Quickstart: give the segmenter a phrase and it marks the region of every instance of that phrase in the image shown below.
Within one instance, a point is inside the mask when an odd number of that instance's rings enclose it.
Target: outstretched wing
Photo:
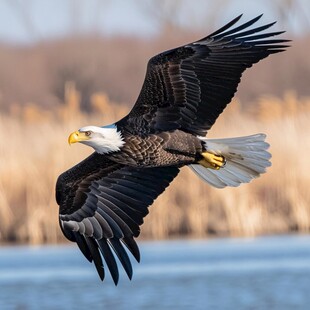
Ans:
[[[174,167],[142,168],[127,167],[113,162],[103,155],[95,153],[71,169],[59,176],[56,186],[56,199],[59,206],[59,219],[61,228],[64,234],[68,239],[77,243],[80,249],[88,260],[94,263],[102,281],[105,275],[102,257],[104,258],[115,284],[118,283],[119,275],[116,261],[113,252],[116,254],[130,279],[132,275],[132,266],[124,246],[128,248],[137,261],[141,260],[139,250],[134,239],[140,232],[140,226],[143,222],[143,218],[148,214],[148,207],[166,188],[178,173],[179,169]]]
[[[248,28],[259,20],[261,15],[237,27],[230,29],[241,17],[241,15],[214,33],[198,41],[162,53],[150,59],[148,65],[145,79],[139,97],[131,112],[117,124],[135,134],[154,133],[168,130],[181,129],[190,133],[203,136],[209,130],[236,92],[242,73],[254,64],[271,54],[283,51],[288,46],[280,44],[289,40],[277,39],[269,39],[269,37],[278,35],[284,32],[259,33],[271,27],[274,23],[251,29]]]

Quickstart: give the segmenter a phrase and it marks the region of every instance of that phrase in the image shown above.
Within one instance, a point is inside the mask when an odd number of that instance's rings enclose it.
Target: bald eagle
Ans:
[[[239,26],[233,27],[240,19],[241,15],[210,35],[192,43],[161,53],[149,60],[145,78],[141,91],[135,104],[128,115],[114,124],[102,127],[86,126],[72,133],[69,137],[69,144],[80,142],[93,148],[95,152],[84,160],[59,176],[56,186],[56,199],[59,206],[59,221],[61,229],[66,238],[76,243],[86,258],[94,264],[102,281],[105,276],[103,258],[116,285],[119,279],[119,273],[116,259],[116,255],[131,280],[132,266],[126,248],[139,263],[140,253],[134,238],[139,236],[143,219],[148,213],[148,208],[178,174],[181,167],[188,166],[205,181],[215,187],[238,186],[242,183],[246,183],[262,174],[270,164],[270,156],[264,134],[228,139],[206,139],[205,136],[236,92],[242,73],[254,64],[271,54],[285,51],[287,39],[269,39],[284,32],[260,33],[273,25],[273,23],[254,28],[250,27],[261,18],[261,15]]]

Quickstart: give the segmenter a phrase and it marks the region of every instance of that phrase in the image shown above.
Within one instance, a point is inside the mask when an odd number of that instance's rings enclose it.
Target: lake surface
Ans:
[[[140,264],[134,263],[134,275],[132,281],[127,278],[122,269],[119,285],[115,287],[108,272],[103,284],[99,279],[94,268],[74,246],[0,247],[0,309],[87,309],[91,310],[104,309],[229,309],[310,309],[310,236],[284,236],[249,239],[217,239],[202,241],[189,241],[139,242],[142,258]]]

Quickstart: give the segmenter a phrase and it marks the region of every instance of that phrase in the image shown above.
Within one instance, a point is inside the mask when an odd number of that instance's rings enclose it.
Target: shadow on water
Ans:
[[[105,283],[100,282],[93,266],[84,259],[77,248],[72,246],[4,247],[0,248],[0,309],[87,309],[149,309],[306,309],[310,302],[310,236],[283,236],[249,239],[218,239],[203,241],[183,241],[139,242],[142,256],[141,264],[134,263],[134,276],[132,281],[128,280],[122,271],[119,285],[115,287],[107,271]]]

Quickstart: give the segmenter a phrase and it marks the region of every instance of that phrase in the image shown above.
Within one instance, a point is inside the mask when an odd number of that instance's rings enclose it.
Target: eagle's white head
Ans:
[[[69,144],[79,142],[92,147],[97,153],[104,154],[119,151],[122,146],[123,146],[125,142],[121,134],[117,129],[116,124],[111,125],[102,127],[92,126],[88,126],[81,128],[77,131],[71,133],[68,139]]]

